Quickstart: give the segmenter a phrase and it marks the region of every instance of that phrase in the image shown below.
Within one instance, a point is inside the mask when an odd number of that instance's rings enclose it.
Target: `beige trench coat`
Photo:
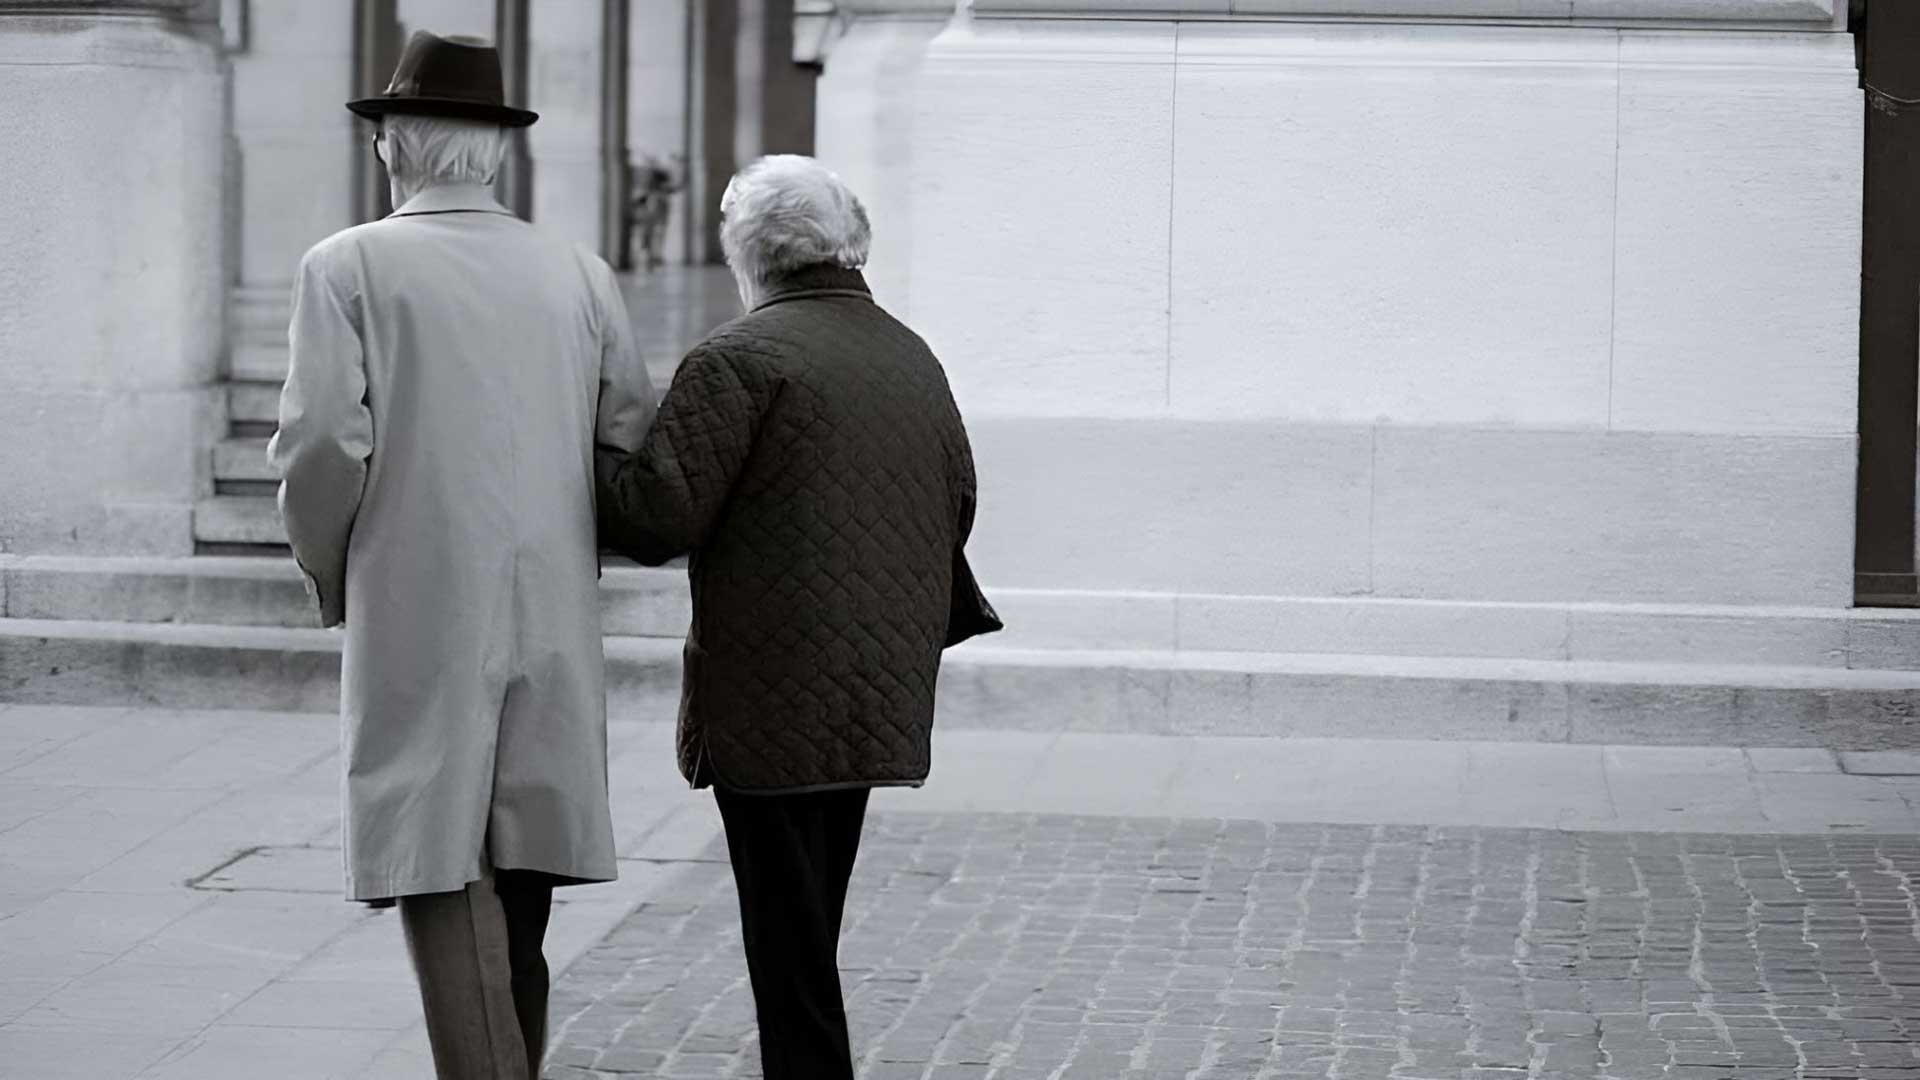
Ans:
[[[612,271],[596,256],[544,235],[501,208],[484,187],[448,186],[421,193],[388,218],[337,233],[305,255],[294,287],[290,372],[269,457],[285,472],[279,500],[290,539],[327,626],[346,624],[342,679],[345,858],[349,898],[371,899],[460,889],[481,876],[482,862],[599,881],[617,876],[607,794],[605,709],[592,445],[636,448],[652,420],[655,400]]]

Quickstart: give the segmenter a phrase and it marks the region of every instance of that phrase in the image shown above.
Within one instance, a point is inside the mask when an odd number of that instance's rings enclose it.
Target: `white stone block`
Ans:
[[[873,243],[865,274],[876,299],[899,319],[910,319],[909,288],[914,234],[912,208],[914,125],[923,67],[930,43],[946,24],[943,18],[857,20],[833,46],[816,89],[816,158],[839,174],[866,206],[873,229]]]
[[[354,47],[353,8],[343,5],[317,4],[309,0],[247,0],[247,50],[242,56],[289,56],[303,54],[330,54],[349,59]],[[351,66],[342,69],[342,80],[347,79]]]
[[[177,529],[203,455],[182,438],[217,370],[224,334],[223,75],[213,44],[134,19],[12,20],[0,43],[0,140],[17,147],[60,148],[60,152],[0,155],[0,189],[10,194],[0,225],[0,374],[0,427],[8,441],[0,477],[0,548],[12,551],[170,551],[191,540]],[[113,411],[115,396],[142,407]]]
[[[233,129],[241,137],[254,132],[281,133],[321,128],[344,132],[355,129],[355,117],[344,105],[354,94],[351,79],[352,54],[342,51],[281,55],[245,53],[232,62]]]
[[[1276,416],[1313,421],[1506,424],[1601,427],[1606,416],[1615,123],[1614,40],[1602,33],[1495,28],[1275,26],[1187,26],[1181,31],[1172,240],[1172,409],[1181,415]]]
[[[600,192],[602,168],[595,149],[584,156],[578,153],[554,154],[536,157],[533,190],[533,220],[542,230],[597,253],[601,250]]]
[[[1920,670],[1920,613],[1895,611],[1863,612],[1851,621],[1848,648],[1848,666],[1860,669],[1887,669]]]
[[[1172,24],[1122,23],[982,25],[978,33],[947,32],[933,42],[923,75],[913,148],[911,287],[915,325],[946,362],[960,403],[974,414],[1115,416],[1161,413],[1167,380],[1167,213],[1171,173],[1174,33]]]
[[[313,244],[352,224],[351,152],[372,153],[363,139],[355,146],[355,132],[341,127],[321,126],[307,129],[248,135],[241,143],[239,186],[240,270],[243,281],[289,287],[302,256]],[[274,335],[273,348],[284,349],[285,322]]]
[[[1374,590],[1378,595],[1431,598],[1846,606],[1851,602],[1854,442],[1847,438],[1775,438],[1383,428],[1378,433],[1372,518]]]
[[[982,18],[1054,15],[1121,17],[1143,14],[1171,14],[1204,17],[1241,16],[1336,17],[1470,20],[1489,18],[1564,22],[1573,19],[1601,22],[1615,20],[1753,24],[1791,23],[1809,27],[1842,28],[1845,7],[1834,0],[971,0],[973,13]]]
[[[1728,432],[1851,433],[1856,427],[1863,109],[1849,39],[1842,35],[1625,34],[1621,38],[1620,160],[1614,357],[1611,426],[1617,429]]]
[[[1452,603],[1360,598],[1182,596],[1179,600],[1179,648],[1202,651],[1247,651],[1422,656],[1490,657],[1555,660],[1567,657],[1568,616],[1565,608],[1543,605]]]
[[[984,588],[1276,595],[1351,594],[1365,592],[1371,436],[1366,429],[1136,420],[973,418],[969,420],[980,480],[980,511],[968,552]]]
[[[494,40],[496,36],[495,0],[398,0],[398,18],[406,35],[424,29],[441,36],[464,35]]]
[[[1785,22],[1832,26],[1845,20],[1845,4],[1835,0],[1571,0],[1573,17],[1584,19],[1658,19],[1764,23]]]
[[[1583,661],[1719,664],[1726,663],[1799,667],[1847,667],[1848,622],[1843,618],[1806,613],[1727,610],[1689,614],[1667,611],[1654,614],[1629,610],[1576,608],[1569,612],[1568,656]]]
[[[179,390],[105,394],[101,404],[101,427],[95,434],[92,451],[107,463],[98,490],[103,498],[120,501],[189,503],[205,490],[210,480],[209,433],[215,430],[220,404],[217,390],[212,384]]]
[[[1169,650],[1177,648],[1176,597],[1165,593],[1087,592],[1000,589],[989,584],[982,587],[1007,628],[990,639],[993,647],[1146,650]]]
[[[972,0],[971,7],[974,14],[979,17],[1093,13],[1105,16],[1224,16],[1230,13],[1232,6],[1231,0],[1100,0],[1096,5],[1079,0]]]
[[[59,152],[0,154],[0,189],[10,193],[0,220],[0,249],[8,252],[0,286],[0,385],[166,387],[205,381],[212,375],[220,350],[223,228],[221,219],[223,83],[211,50],[158,33],[89,28],[69,34],[9,33],[17,46],[36,39],[46,47],[36,62],[12,62],[0,55],[0,138],[15,147],[60,148]],[[101,66],[121,49],[134,53],[143,66]]]
[[[1231,0],[1233,13],[1253,15],[1337,15],[1383,17],[1442,18],[1547,18],[1564,19],[1569,18],[1572,0]]]

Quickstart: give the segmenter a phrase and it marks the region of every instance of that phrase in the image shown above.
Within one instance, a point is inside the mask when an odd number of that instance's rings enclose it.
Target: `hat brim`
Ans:
[[[389,115],[418,115],[496,123],[507,127],[520,128],[530,126],[538,120],[538,114],[532,111],[500,105],[454,99],[380,96],[347,102],[347,108],[363,118],[376,120]]]

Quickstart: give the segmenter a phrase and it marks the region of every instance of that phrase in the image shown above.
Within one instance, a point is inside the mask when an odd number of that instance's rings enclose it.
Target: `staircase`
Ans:
[[[266,445],[276,428],[280,393],[287,371],[286,329],[290,312],[286,290],[239,290],[234,299],[234,346],[230,380],[226,389],[227,422],[212,452],[213,495],[196,505],[194,519],[195,550],[202,555],[285,556],[288,550],[275,499],[279,479],[267,462]]]

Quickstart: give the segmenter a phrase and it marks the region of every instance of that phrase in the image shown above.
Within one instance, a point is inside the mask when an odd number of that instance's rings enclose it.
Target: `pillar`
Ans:
[[[529,92],[526,105],[540,113],[540,120],[525,133],[536,179],[532,196],[532,219],[546,231],[596,251],[601,251],[602,227],[601,89],[603,78],[603,0],[540,0],[531,10],[529,32]]]
[[[689,108],[688,139],[689,166],[686,189],[687,214],[683,218],[689,262],[705,265],[724,261],[719,240],[719,200],[737,164],[738,55],[736,45],[740,23],[738,0],[690,0],[688,95]]]
[[[630,5],[627,81],[626,145],[629,158],[637,165],[651,156],[670,168],[685,168],[687,161],[674,165],[674,155],[689,155],[689,77],[695,68],[690,62],[690,21],[698,0],[647,0]],[[672,265],[688,260],[688,196],[684,190],[674,197],[665,238],[664,258]]]
[[[226,108],[216,6],[196,0],[49,3],[0,0],[0,143],[12,149],[0,157],[0,251],[0,418],[6,464],[0,470],[0,551],[19,553],[190,553],[193,502],[210,485],[203,438],[213,422],[214,390],[222,349],[226,260],[223,210]]]

